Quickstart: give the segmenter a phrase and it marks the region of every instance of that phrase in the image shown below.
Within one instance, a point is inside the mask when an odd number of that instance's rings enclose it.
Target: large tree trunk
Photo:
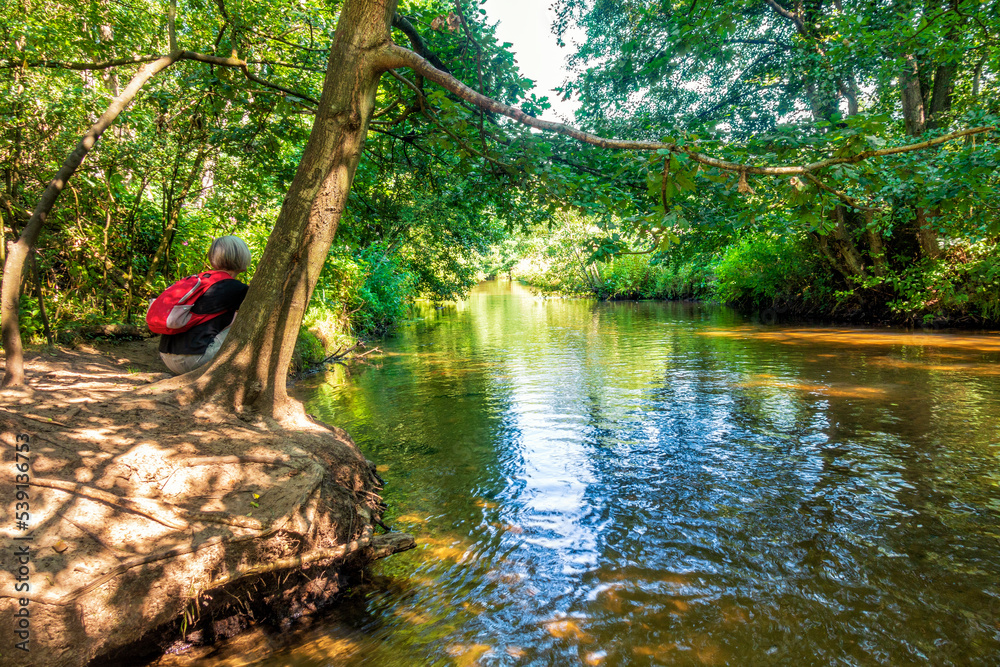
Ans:
[[[906,133],[911,136],[919,136],[926,130],[926,112],[923,93],[920,80],[918,63],[912,55],[906,54],[903,70],[900,74],[899,80],[901,91],[901,103]]]
[[[302,408],[287,397],[286,376],[302,319],[337,228],[362,151],[385,59],[383,47],[390,45],[389,30],[397,0],[346,0],[341,12],[330,55],[320,105],[304,154],[255,274],[246,299],[218,356],[188,388],[185,398],[239,411],[246,406],[280,420],[297,416]]]

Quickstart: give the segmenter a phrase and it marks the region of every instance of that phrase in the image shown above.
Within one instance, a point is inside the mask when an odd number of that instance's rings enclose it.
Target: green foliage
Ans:
[[[802,165],[834,157],[859,160],[787,178],[754,177],[695,163],[680,152],[618,156],[617,177],[645,194],[616,200],[618,215],[607,216],[592,256],[608,262],[590,271],[601,279],[582,282],[593,294],[649,293],[637,286],[636,262],[622,255],[650,242],[656,247],[655,262],[672,268],[661,275],[654,293],[676,295],[712,288],[715,297],[751,308],[765,307],[777,299],[793,299],[815,314],[863,313],[864,317],[910,319],[940,310],[942,316],[975,317],[996,311],[1000,295],[972,285],[990,285],[988,262],[961,262],[952,250],[974,246],[1000,232],[1000,143],[995,132],[888,157],[862,160],[871,151],[901,147],[962,128],[998,125],[1000,16],[994,2],[918,3],[738,3],[716,0],[680,5],[645,0],[557,0],[558,34],[580,27],[587,36],[570,60],[577,73],[564,90],[581,101],[577,123],[604,135],[666,141],[742,165]]]
[[[685,258],[672,256],[668,259],[659,263],[655,275],[654,295],[658,298],[671,300],[688,299],[709,299],[713,297],[716,277],[713,271],[713,258],[711,254],[697,253]]]
[[[601,267],[602,291],[601,296],[612,299],[622,299],[649,298],[652,294],[655,281],[651,274],[649,257],[644,255],[625,255],[605,264]]]
[[[722,301],[753,309],[770,307],[777,301],[800,301],[818,275],[822,275],[823,271],[815,254],[802,239],[759,233],[755,233],[744,237],[725,248],[714,270],[716,279],[715,297]]]
[[[180,61],[150,80],[77,171],[49,219],[38,245],[42,289],[53,328],[67,330],[88,322],[139,323],[147,301],[179,277],[205,268],[205,250],[215,235],[237,234],[249,242],[256,266],[312,126],[313,99],[319,99],[337,12],[322,0],[304,0],[292,6],[253,1],[232,5],[177,1],[177,38],[181,49],[246,59],[253,82],[240,70]],[[378,108],[339,231],[338,244],[317,291],[324,329],[362,337],[381,335],[405,314],[407,300],[420,293],[438,300],[461,297],[475,282],[485,257],[519,227],[548,215],[530,166],[548,147],[522,129],[498,127],[493,118],[432,87],[424,87],[423,99],[398,79],[385,76],[377,100]],[[4,242],[9,240],[75,143],[137,70],[137,63],[88,71],[86,64],[169,51],[163,18],[171,2],[141,0],[137,3],[93,3],[85,8],[8,3],[0,5],[0,191]],[[435,20],[456,10],[447,0],[403,0],[398,9],[419,29],[425,42],[450,71],[493,97],[539,114],[548,104],[530,93],[531,82],[519,75],[510,48],[498,43],[478,1],[462,3],[466,22],[459,32]],[[25,335],[38,337],[37,305],[30,297],[22,303]],[[408,37],[397,30],[393,38],[405,45]]]
[[[398,259],[388,254],[384,246],[376,245],[353,252],[343,247],[331,253],[326,262],[305,319],[306,326],[314,332],[322,342],[327,353],[348,345],[355,339],[369,339],[387,334],[406,315],[409,303],[416,294],[416,278],[401,266]]]
[[[582,217],[572,213],[558,214],[547,232],[537,232],[520,243],[526,258],[512,270],[515,277],[545,292],[568,294],[587,294],[603,299],[661,299],[706,298],[711,296],[713,249],[718,238],[712,235],[682,235],[667,254],[659,253],[616,254],[603,252],[601,248],[613,242],[625,250],[635,243],[635,239],[620,236],[608,238],[595,219]]]
[[[754,307],[788,297],[836,308],[835,290],[848,302],[888,304],[902,318],[952,311],[993,318],[998,311],[994,266],[981,250],[1000,232],[1000,145],[994,132],[927,150],[820,169],[813,179],[748,177],[696,163],[681,152],[624,153],[584,148],[566,137],[546,137],[474,107],[425,81],[415,87],[385,75],[335,247],[321,274],[308,320],[326,346],[389,332],[416,294],[439,301],[461,297],[483,273],[513,272],[548,290],[610,298],[718,298]],[[720,0],[678,5],[652,0],[557,0],[560,33],[576,24],[587,34],[572,60],[578,74],[564,89],[582,102],[577,124],[616,137],[670,141],[740,164],[799,164],[912,143],[955,128],[999,122],[998,17],[994,1],[962,0],[936,9],[934,3],[736,3]],[[75,174],[40,239],[37,259],[46,309],[56,330],[96,321],[138,322],[147,300],[175,279],[201,269],[212,237],[232,233],[245,237],[258,261],[308,137],[337,15],[326,0],[307,0],[287,5],[249,0],[233,6],[177,0],[178,40],[183,49],[242,57],[256,81],[239,70],[181,61],[153,79]],[[165,0],[128,3],[0,4],[0,166],[4,241],[9,240],[80,136],[134,73],[138,64],[87,70],[83,64],[166,52]],[[445,17],[457,7],[448,0],[403,0],[398,6],[446,69],[482,92],[537,116],[549,106],[518,71],[509,45],[499,44],[480,0],[461,2],[465,21],[450,27]],[[908,128],[899,86],[914,67],[923,105],[932,104],[939,79],[945,102],[924,127]],[[22,303],[25,334],[37,336],[41,310],[30,295]],[[799,24],[778,9],[801,13]],[[937,259],[934,243],[948,251]]]
[[[364,267],[365,279],[357,295],[361,307],[352,313],[351,322],[353,332],[361,338],[381,336],[389,332],[407,313],[409,301],[415,296],[416,284],[416,277],[400,265],[397,259],[387,255],[384,246],[370,246],[359,254],[358,261]]]
[[[323,342],[318,335],[305,326],[300,329],[294,349],[291,367],[296,371],[300,371],[310,366],[322,362],[327,356],[327,352]]]
[[[893,312],[912,321],[923,322],[945,317],[953,319],[970,318],[974,321],[1000,321],[1000,253],[1000,244],[995,239],[972,244],[955,244],[944,258],[919,262],[906,268],[888,280],[898,297],[887,304]]]

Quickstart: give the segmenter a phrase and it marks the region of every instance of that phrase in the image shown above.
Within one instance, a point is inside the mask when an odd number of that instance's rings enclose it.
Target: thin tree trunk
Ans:
[[[55,342],[54,338],[47,315],[44,304],[41,277],[37,264],[37,260],[34,254],[31,255],[31,265],[34,281],[35,293],[43,326],[43,330],[47,341],[50,346]]]
[[[919,68],[916,59],[911,55],[907,53],[903,70],[900,74],[899,79],[901,94],[902,110],[906,132],[909,136],[920,136],[926,129],[926,111],[919,78]]]
[[[874,274],[879,277],[883,277],[887,275],[889,269],[881,233],[876,230],[871,228],[871,214],[868,214],[869,220],[869,225],[865,230],[865,237],[868,244],[869,252],[869,256],[872,261],[872,269]]]
[[[937,230],[933,228],[928,220],[927,210],[921,207],[914,207],[915,220],[916,224],[916,233],[918,241],[924,256],[934,259],[940,258],[942,253],[938,236]]]
[[[126,231],[126,236],[128,244],[127,261],[128,271],[126,279],[126,299],[125,314],[126,322],[131,324],[134,290],[134,268],[136,233],[136,226],[135,222],[144,192],[151,178],[151,174],[144,174],[140,187],[127,220]]]
[[[588,271],[587,265],[584,261],[578,249],[574,247],[574,253],[579,263],[579,266],[584,279],[585,284],[589,285],[590,289],[596,296],[597,292],[597,285]]]
[[[814,233],[813,238],[819,250],[827,259],[834,269],[849,281],[865,275],[865,265],[862,257],[844,222],[848,214],[844,206],[837,205],[832,214],[836,222],[833,228],[828,234],[822,235]]]
[[[107,189],[108,199],[108,205],[106,210],[105,223],[103,230],[102,282],[102,313],[107,317],[108,295],[109,289],[107,283],[109,262],[109,233],[113,217],[113,207],[115,202],[110,183],[110,178],[106,176],[105,181]]]
[[[121,95],[115,98],[95,124],[87,131],[42,195],[31,217],[22,232],[18,241],[10,244],[4,268],[0,314],[2,321],[2,336],[6,357],[6,368],[2,386],[6,387],[24,385],[23,353],[19,325],[20,288],[26,260],[34,246],[43,225],[63,189],[104,132],[150,78],[172,64],[178,57],[177,52],[142,66]]]
[[[193,184],[201,174],[201,166],[206,155],[206,149],[202,146],[183,185],[180,195],[176,197],[173,196],[173,185],[171,189],[171,193],[167,200],[167,221],[164,227],[164,233],[151,261],[144,280],[144,284],[149,284],[152,280],[158,265],[161,261],[165,261],[174,237],[181,210]]]
[[[935,74],[929,110],[927,128],[936,129],[946,125],[946,116],[951,109],[954,90],[954,79],[958,71],[958,64],[938,65]]]

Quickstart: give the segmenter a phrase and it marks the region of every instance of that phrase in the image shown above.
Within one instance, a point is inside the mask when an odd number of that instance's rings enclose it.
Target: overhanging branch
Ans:
[[[148,55],[129,58],[111,60],[98,63],[81,63],[45,60],[29,62],[18,62],[8,61],[0,64],[0,69],[15,69],[23,66],[31,68],[47,68],[77,70],[100,70],[133,64],[140,64],[154,61],[164,56],[158,55]]]
[[[538,119],[517,108],[490,98],[474,90],[453,76],[439,70],[415,53],[391,42],[385,46],[381,66],[386,69],[407,67],[463,99],[483,109],[503,115],[530,127],[573,138],[581,142],[609,149],[639,151],[667,150],[674,153],[684,154],[697,163],[724,170],[759,175],[784,176],[801,175],[839,164],[852,164],[876,157],[892,155],[930,148],[962,137],[996,131],[996,126],[983,126],[956,131],[922,142],[884,149],[864,151],[853,155],[830,158],[802,165],[774,166],[758,166],[741,164],[715,158],[676,143],[611,139],[590,133],[565,124]]]
[[[219,66],[240,69],[245,77],[249,80],[276,91],[299,98],[318,107],[318,101],[307,94],[268,81],[259,77],[251,72],[247,61],[234,57],[220,57],[189,51],[179,51],[173,57],[175,61],[187,60],[207,63]],[[98,63],[84,63],[53,61],[41,61],[23,64],[29,67],[39,67],[75,70],[101,70],[134,64],[154,62],[167,56],[154,55],[106,61]],[[7,69],[21,67],[22,63],[6,62],[0,65],[0,69]],[[309,69],[304,66],[300,69]],[[286,66],[278,63],[275,65]]]

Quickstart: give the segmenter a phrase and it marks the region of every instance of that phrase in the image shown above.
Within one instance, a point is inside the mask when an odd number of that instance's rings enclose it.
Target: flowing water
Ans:
[[[386,479],[387,523],[417,536],[418,549],[383,560],[336,614],[255,654],[254,662],[267,665],[739,665],[1000,664],[1000,337],[836,328],[761,326],[721,309],[681,304],[540,299],[510,283],[485,283],[460,305],[426,310],[389,342],[371,365],[338,370],[296,388],[312,413],[347,429]]]

